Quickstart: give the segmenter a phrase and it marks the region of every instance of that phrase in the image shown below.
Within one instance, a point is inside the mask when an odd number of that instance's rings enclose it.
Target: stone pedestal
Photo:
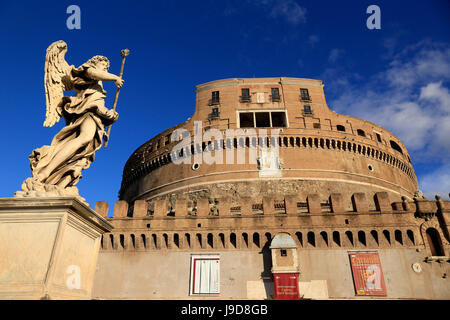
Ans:
[[[90,208],[75,198],[69,197],[56,197],[52,198],[0,198],[0,299],[90,299],[102,234],[113,229],[112,225]]]

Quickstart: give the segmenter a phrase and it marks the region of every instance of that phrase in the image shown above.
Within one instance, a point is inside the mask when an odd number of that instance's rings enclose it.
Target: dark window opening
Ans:
[[[358,240],[362,245],[366,246],[366,236],[364,231],[359,231],[358,234]]]
[[[308,100],[309,102],[310,98],[309,94],[308,89],[301,88],[300,90],[301,100]]]
[[[306,115],[310,115],[314,114],[312,112],[311,106],[309,105],[305,105],[303,110],[303,114]]]
[[[341,246],[340,240],[340,236],[339,232],[335,231],[333,233],[333,239],[334,243],[338,246]]]
[[[377,139],[378,142],[382,142],[380,134],[376,133],[375,132]]]
[[[286,127],[286,113],[284,112],[271,112],[272,120],[272,127]]]
[[[210,102],[210,105],[215,105],[220,103],[219,92],[220,91],[213,91],[212,94]]]
[[[259,235],[258,233],[254,233],[253,236],[253,242],[255,245],[255,246],[259,248],[260,246],[260,242]]]
[[[236,235],[235,233],[231,233],[230,236],[230,242],[235,249],[236,247]]]
[[[338,132],[339,131],[345,132],[346,130],[345,131],[345,126],[341,125],[337,125],[336,127]]]
[[[249,88],[242,88],[241,91],[241,102],[251,102],[250,92]]]
[[[175,246],[179,248],[179,236],[178,234],[174,234],[173,237],[173,242],[175,245]]]
[[[403,153],[402,148],[394,141],[390,140],[390,144],[393,149],[401,153],[402,155]]]
[[[210,233],[208,233],[207,238],[207,242],[209,247],[212,248],[213,248],[213,235]]]
[[[239,114],[240,122],[240,127],[243,128],[253,128],[254,126],[254,122],[253,113],[241,113]]]
[[[444,252],[441,239],[439,234],[437,230],[434,228],[428,228],[426,231],[427,238],[430,249],[432,256],[445,256]]]
[[[255,113],[256,127],[270,127],[270,116],[269,112],[257,112]]]
[[[366,136],[364,131],[361,129],[357,129],[357,134],[360,136],[365,137]]]
[[[271,88],[271,98],[273,102],[279,102],[281,100],[279,92],[279,88]]]
[[[307,237],[308,242],[311,246],[315,247],[315,236],[313,232],[308,232]]]
[[[313,123],[313,128],[318,129],[322,128],[321,127],[320,123]]]
[[[284,256],[282,257],[287,256],[287,250],[285,249],[281,249],[280,252],[281,256]]]

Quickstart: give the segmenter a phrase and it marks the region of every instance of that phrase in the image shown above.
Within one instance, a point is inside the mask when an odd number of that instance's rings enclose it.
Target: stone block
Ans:
[[[95,207],[94,211],[95,211],[101,216],[105,218],[106,218],[108,214],[109,204],[105,201],[98,201],[95,203]]]
[[[208,198],[201,198],[197,199],[197,216],[200,217],[208,216],[209,214],[209,202]]]
[[[355,212],[368,212],[369,210],[368,204],[365,193],[356,193],[352,195],[352,200],[353,208]]]
[[[376,192],[374,198],[375,204],[377,211],[380,211],[381,213],[388,212],[392,212],[392,207],[390,203],[389,196],[387,192]]]
[[[187,200],[183,199],[177,199],[175,203],[175,215],[178,216],[187,216],[188,209],[188,205]]]
[[[167,200],[163,199],[165,200],[155,200],[154,203],[154,217],[163,217],[167,215],[168,211],[168,204]]]
[[[343,200],[342,195],[339,193],[332,193],[330,196],[330,201],[333,214],[334,213],[343,213],[345,212]]]
[[[230,198],[226,197],[224,198],[222,198],[218,199],[218,204],[219,214],[220,216],[229,215],[231,214],[230,211],[231,202]]]
[[[247,215],[252,215],[252,202],[253,204],[252,198],[246,197],[241,197],[240,202],[241,210],[241,214],[242,216]]]
[[[134,203],[133,213],[133,217],[136,218],[144,217],[147,216],[147,210],[148,204],[146,200],[136,200]]]
[[[263,205],[263,209],[264,215],[273,215],[275,210],[274,207],[274,198],[270,197],[263,197],[262,201]]]
[[[308,209],[310,214],[314,214],[321,213],[320,197],[316,194],[309,194],[307,197]]]
[[[285,196],[285,202],[286,214],[291,215],[292,213],[292,215],[297,213],[297,197],[292,195],[293,196]]]
[[[128,209],[128,204],[127,202],[123,200],[120,200],[115,202],[114,210],[113,214],[113,218],[122,218],[127,217]]]
[[[102,233],[112,231],[113,226],[97,213],[75,198],[69,197],[56,197],[52,198],[0,198],[0,299],[90,299]]]

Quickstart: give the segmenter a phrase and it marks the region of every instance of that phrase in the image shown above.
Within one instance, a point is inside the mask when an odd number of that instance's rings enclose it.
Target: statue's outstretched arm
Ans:
[[[122,87],[124,81],[120,77],[105,71],[103,71],[93,68],[88,68],[86,71],[86,75],[90,78],[95,80],[106,81],[114,81],[117,87]]]

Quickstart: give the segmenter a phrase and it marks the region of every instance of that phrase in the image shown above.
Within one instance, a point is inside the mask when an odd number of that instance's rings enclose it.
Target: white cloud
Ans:
[[[392,55],[391,61],[386,69],[372,76],[361,85],[356,76],[339,66],[326,69],[323,73],[321,78],[325,84],[325,90],[330,93],[329,103],[331,108],[340,113],[347,114],[371,121],[386,128],[400,138],[410,153],[414,164],[421,163],[435,164],[436,168],[430,173],[418,177],[419,181],[423,188],[424,194],[439,193],[443,196],[450,191],[450,95],[447,81],[450,77],[450,45],[432,43],[427,40],[405,48],[401,52]]]
[[[318,43],[320,39],[319,38],[317,35],[310,35],[308,38],[308,42],[313,48],[317,42]]]
[[[437,169],[426,175],[425,175],[419,179],[419,183],[425,195],[429,199],[434,199],[435,195],[439,194],[443,200],[445,199],[449,200],[450,186],[450,165],[443,165]]]
[[[335,48],[331,50],[329,55],[328,60],[330,63],[334,63],[343,55],[345,51],[342,49]]]
[[[293,0],[275,0],[272,7],[271,6],[270,16],[276,18],[281,18],[286,19],[289,23],[294,24],[298,24],[306,21],[306,14],[307,10],[303,7],[301,7],[298,3]],[[264,1],[263,5],[264,4],[272,4],[272,1]]]

